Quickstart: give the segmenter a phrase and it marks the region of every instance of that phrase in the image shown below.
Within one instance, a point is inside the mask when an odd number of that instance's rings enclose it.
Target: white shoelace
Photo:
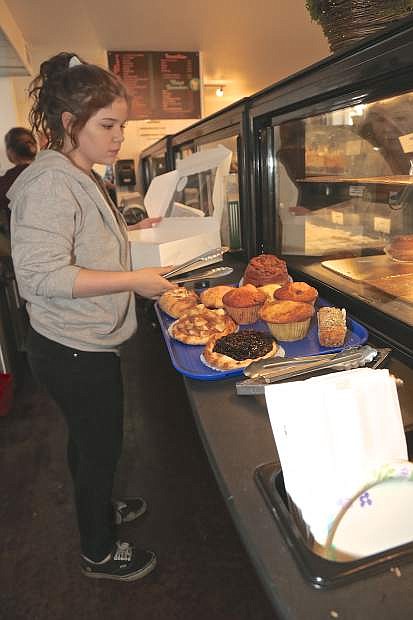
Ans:
[[[117,541],[116,546],[117,544],[117,549],[114,555],[114,560],[127,561],[131,561],[132,557],[132,548],[130,544],[126,542],[123,542]]]

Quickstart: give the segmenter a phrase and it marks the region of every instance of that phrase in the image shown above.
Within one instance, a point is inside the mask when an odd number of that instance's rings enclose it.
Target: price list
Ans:
[[[156,119],[168,119],[201,118],[199,60],[199,52],[146,52],[110,51],[108,55],[109,68],[120,77],[127,87],[132,98],[131,115],[131,120]]]

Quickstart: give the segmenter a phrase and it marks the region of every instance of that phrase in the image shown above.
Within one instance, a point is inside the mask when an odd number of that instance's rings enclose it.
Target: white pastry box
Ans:
[[[221,246],[220,229],[225,197],[224,186],[224,179],[229,172],[232,152],[223,146],[218,147],[193,154],[177,162],[175,170],[158,176],[153,179],[144,198],[144,204],[149,217],[162,217],[161,223],[152,228],[128,232],[131,250],[133,268],[156,266],[178,265],[203,253]]]

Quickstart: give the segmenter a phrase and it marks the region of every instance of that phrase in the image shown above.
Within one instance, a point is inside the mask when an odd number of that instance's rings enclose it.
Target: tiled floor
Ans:
[[[124,353],[124,371],[126,387],[126,426],[124,452],[118,473],[117,490],[126,494],[141,493],[147,498],[151,511],[138,522],[123,526],[123,538],[129,537],[157,552],[159,564],[156,571],[142,581],[130,583],[89,580],[81,575],[78,566],[78,542],[70,484],[65,463],[65,427],[55,406],[28,375],[16,399],[14,410],[0,421],[0,620],[116,620],[123,618],[152,620],[276,620],[276,615],[270,606],[229,517],[199,440],[181,379],[171,365],[157,329],[144,319],[139,334],[128,343]]]

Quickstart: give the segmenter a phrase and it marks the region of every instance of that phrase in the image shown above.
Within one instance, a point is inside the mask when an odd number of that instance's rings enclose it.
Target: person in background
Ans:
[[[119,353],[121,345],[136,331],[135,294],[154,300],[173,285],[161,276],[171,267],[132,270],[126,224],[108,196],[102,180],[92,169],[94,164],[112,165],[120,149],[129,109],[128,92],[117,76],[70,53],[63,52],[42,63],[39,74],[30,85],[30,95],[34,101],[29,115],[34,132],[42,130],[47,139],[47,148],[38,154],[35,161],[17,179],[10,191],[12,256],[21,297],[26,300],[30,323],[26,345],[28,359],[34,375],[45,387],[60,407],[68,428],[68,463],[73,481],[81,549],[81,570],[90,577],[130,581],[146,576],[156,566],[155,553],[117,539],[115,526],[135,519],[146,511],[146,502],[141,497],[112,499],[114,476],[122,445],[123,392]]]
[[[14,127],[8,131],[4,138],[7,156],[9,160],[14,166],[6,171],[4,175],[0,176],[0,208],[1,222],[3,230],[8,238],[10,235],[10,220],[9,201],[6,195],[11,186],[19,175],[35,158],[37,151],[37,146],[36,141],[31,131],[23,127]]]

